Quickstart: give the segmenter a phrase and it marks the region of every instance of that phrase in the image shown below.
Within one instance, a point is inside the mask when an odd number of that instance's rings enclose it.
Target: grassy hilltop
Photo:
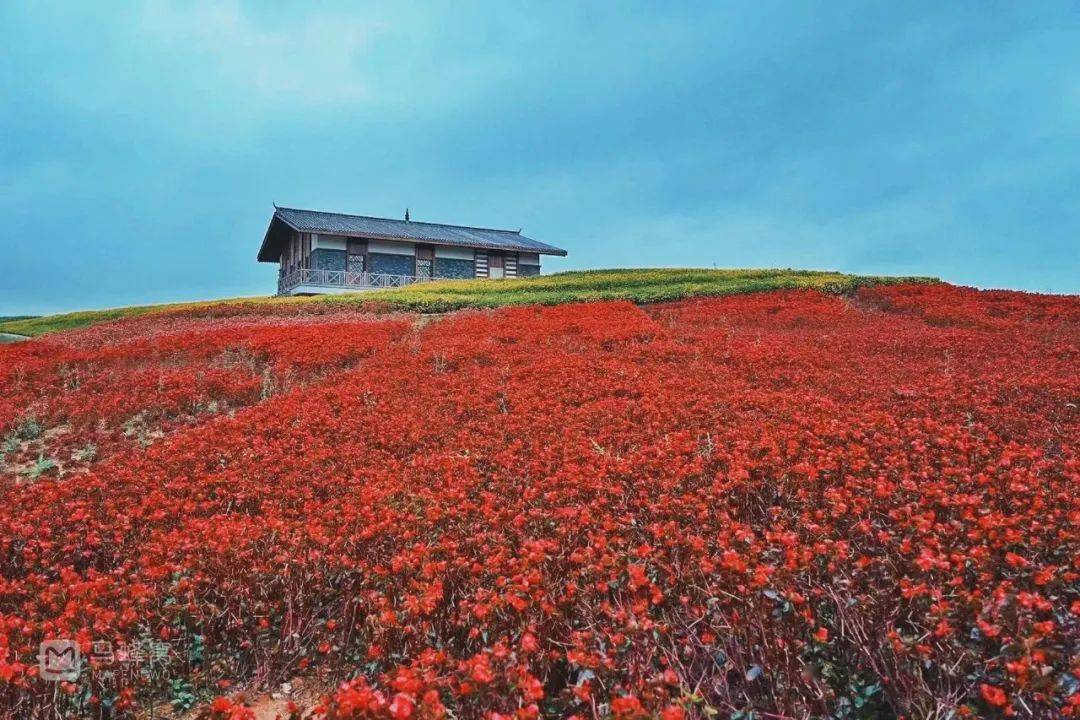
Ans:
[[[780,269],[614,269],[608,270],[574,271],[536,277],[504,280],[457,280],[426,283],[405,288],[308,297],[262,297],[139,306],[67,313],[34,318],[0,321],[0,331],[30,336],[81,327],[100,322],[158,312],[182,311],[225,304],[268,303],[323,303],[395,308],[424,312],[438,312],[469,307],[494,307],[519,304],[555,304],[571,302],[622,299],[643,303],[674,300],[694,296],[726,295],[778,289],[813,288],[832,293],[846,293],[860,286],[904,282],[937,282],[931,278],[863,276],[824,271]]]

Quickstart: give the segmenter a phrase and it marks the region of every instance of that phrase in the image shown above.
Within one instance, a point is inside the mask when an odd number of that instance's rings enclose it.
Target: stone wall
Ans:
[[[406,275],[411,276],[415,274],[415,257],[408,255],[389,254],[369,252],[368,256],[369,272],[397,275]]]
[[[319,248],[311,250],[310,257],[310,268],[316,270],[346,270],[346,252],[342,250]]]
[[[474,260],[456,259],[452,258],[436,257],[434,273],[436,277],[444,278],[465,279],[470,279],[475,277]]]

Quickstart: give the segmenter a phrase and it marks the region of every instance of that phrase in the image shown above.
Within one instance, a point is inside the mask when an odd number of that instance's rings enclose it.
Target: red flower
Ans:
[[[1004,707],[1008,701],[1006,693],[1001,689],[993,685],[982,683],[980,686],[980,692],[983,699],[989,704],[996,707]]]
[[[685,712],[681,706],[672,704],[665,707],[660,714],[661,720],[684,720],[685,716]]]
[[[146,316],[0,348],[0,684],[25,715],[58,716],[68,711],[71,697],[112,698],[119,714],[159,699],[165,688],[136,673],[86,673],[57,696],[37,677],[40,641],[72,637],[96,669],[102,640],[133,663],[148,640],[168,639],[167,677],[191,683],[200,697],[221,677],[248,688],[256,665],[355,678],[303,712],[317,720],[513,716],[586,714],[605,705],[624,716],[679,718],[682,680],[711,707],[730,707],[731,678],[739,677],[739,703],[805,717],[835,711],[810,675],[789,661],[805,642],[829,643],[834,621],[864,634],[868,664],[907,673],[926,661],[953,674],[914,678],[939,699],[951,696],[950,677],[980,677],[993,662],[1037,717],[1066,713],[1057,689],[1071,686],[1058,650],[1075,644],[1080,574],[1080,468],[1077,364],[1080,300],[905,283],[863,288],[846,296],[799,290],[641,305],[611,302],[456,313],[422,325],[411,317],[364,317],[338,302],[231,306]],[[243,702],[222,698],[202,710],[212,720],[247,717]],[[975,704],[1012,710],[1006,690],[986,684]],[[912,678],[888,677],[899,701]]]
[[[397,693],[393,698],[388,709],[391,716],[397,720],[403,720],[412,716],[416,704],[410,696],[403,693]]]
[[[639,699],[633,696],[628,695],[615,697],[611,701],[611,710],[615,718],[632,718],[641,717],[647,715]]]

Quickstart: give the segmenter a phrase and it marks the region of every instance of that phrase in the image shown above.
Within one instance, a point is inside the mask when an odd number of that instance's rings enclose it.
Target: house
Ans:
[[[404,220],[398,220],[280,207],[276,206],[258,254],[258,261],[279,263],[278,295],[293,295],[344,292],[376,288],[397,287],[435,279],[506,278],[539,275],[541,255],[566,256],[565,250],[525,237],[519,231],[503,230],[411,221],[407,210]]]

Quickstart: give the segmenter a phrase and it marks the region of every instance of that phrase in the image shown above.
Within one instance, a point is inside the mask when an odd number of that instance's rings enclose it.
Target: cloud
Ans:
[[[1077,290],[1080,212],[1070,189],[1080,185],[1080,91],[1075,8],[1067,4],[981,6],[844,2],[802,6],[764,0],[718,4],[445,3],[311,4],[150,0],[137,6],[105,0],[100,4],[0,3],[0,25],[9,30],[0,53],[0,206],[6,219],[0,242],[13,245],[9,312],[257,292],[272,287],[273,269],[252,261],[272,201],[396,217],[409,205],[419,219],[515,227],[571,250],[548,268],[630,265],[809,266],[868,272],[926,273],[980,285]],[[133,271],[115,273],[118,260]]]
[[[317,110],[354,104],[370,99],[371,85],[359,70],[358,57],[376,37],[387,30],[387,24],[372,14],[354,11],[322,12],[316,9],[297,17],[284,17],[272,22],[258,19],[236,0],[191,2],[158,1],[144,4],[135,24],[143,48],[193,60],[193,71],[210,72],[222,86],[221,94],[232,95],[241,103],[254,101]]]

